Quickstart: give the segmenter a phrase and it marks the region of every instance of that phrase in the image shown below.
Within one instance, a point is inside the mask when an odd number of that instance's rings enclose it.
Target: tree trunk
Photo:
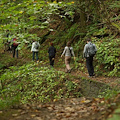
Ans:
[[[85,32],[86,20],[86,16],[84,7],[81,7],[80,12],[80,18],[81,28],[82,32]],[[80,5],[82,2],[85,2],[85,0],[79,0]]]

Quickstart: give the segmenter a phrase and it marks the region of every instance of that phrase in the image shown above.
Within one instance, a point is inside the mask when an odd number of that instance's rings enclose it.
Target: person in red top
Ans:
[[[17,59],[18,57],[18,51],[17,46],[18,48],[18,43],[16,38],[13,38],[13,42],[12,46],[13,52],[13,59],[15,56],[15,52],[16,54]]]

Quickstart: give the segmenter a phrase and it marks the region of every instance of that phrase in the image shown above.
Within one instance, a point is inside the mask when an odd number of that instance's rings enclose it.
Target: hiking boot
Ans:
[[[71,73],[71,68],[69,71],[68,69],[68,73]]]
[[[93,75],[91,76],[87,76],[90,78],[95,78],[95,76]]]
[[[94,76],[89,76],[91,75],[87,76],[92,78]]]

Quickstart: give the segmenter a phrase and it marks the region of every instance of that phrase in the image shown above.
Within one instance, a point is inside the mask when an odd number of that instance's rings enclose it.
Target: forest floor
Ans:
[[[56,100],[50,103],[39,103],[33,104],[21,105],[13,106],[13,108],[2,111],[0,111],[0,120],[107,120],[107,118],[112,116],[111,114],[117,106],[117,101],[119,101],[120,97],[119,93],[118,96],[111,100],[106,100],[103,98],[88,98],[84,97],[78,98],[69,98],[65,99],[61,98],[61,100]],[[85,77],[87,79],[92,79],[90,80],[101,82],[107,84],[112,87],[120,86],[119,79],[120,81],[120,78],[112,77],[97,76],[94,78],[89,78],[87,73],[84,73],[80,71],[72,71],[71,74],[76,77],[77,76]],[[17,59],[16,58],[17,62],[25,61],[25,62],[29,60],[23,59]],[[57,66],[55,66],[55,69],[58,70],[64,71],[64,68],[60,68]],[[12,55],[8,53],[4,53],[7,57],[8,55],[12,57]],[[77,82],[76,78],[75,81],[76,82]]]

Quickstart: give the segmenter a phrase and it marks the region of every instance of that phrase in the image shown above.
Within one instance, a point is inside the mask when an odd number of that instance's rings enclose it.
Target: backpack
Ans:
[[[69,46],[68,49],[70,53],[71,57],[73,57],[72,51],[71,50]],[[66,54],[66,51],[65,52]]]
[[[37,42],[35,42],[34,48],[37,49],[39,48],[39,46]]]
[[[13,46],[18,46],[17,39],[15,37],[13,40]]]
[[[73,55],[71,50],[68,46],[71,56],[72,58],[73,56]]]
[[[49,50],[49,56],[54,57],[56,52],[56,49],[54,47],[50,47]]]
[[[88,47],[88,52],[89,56],[94,56],[96,54],[96,50],[94,45],[91,43],[90,44]]]

